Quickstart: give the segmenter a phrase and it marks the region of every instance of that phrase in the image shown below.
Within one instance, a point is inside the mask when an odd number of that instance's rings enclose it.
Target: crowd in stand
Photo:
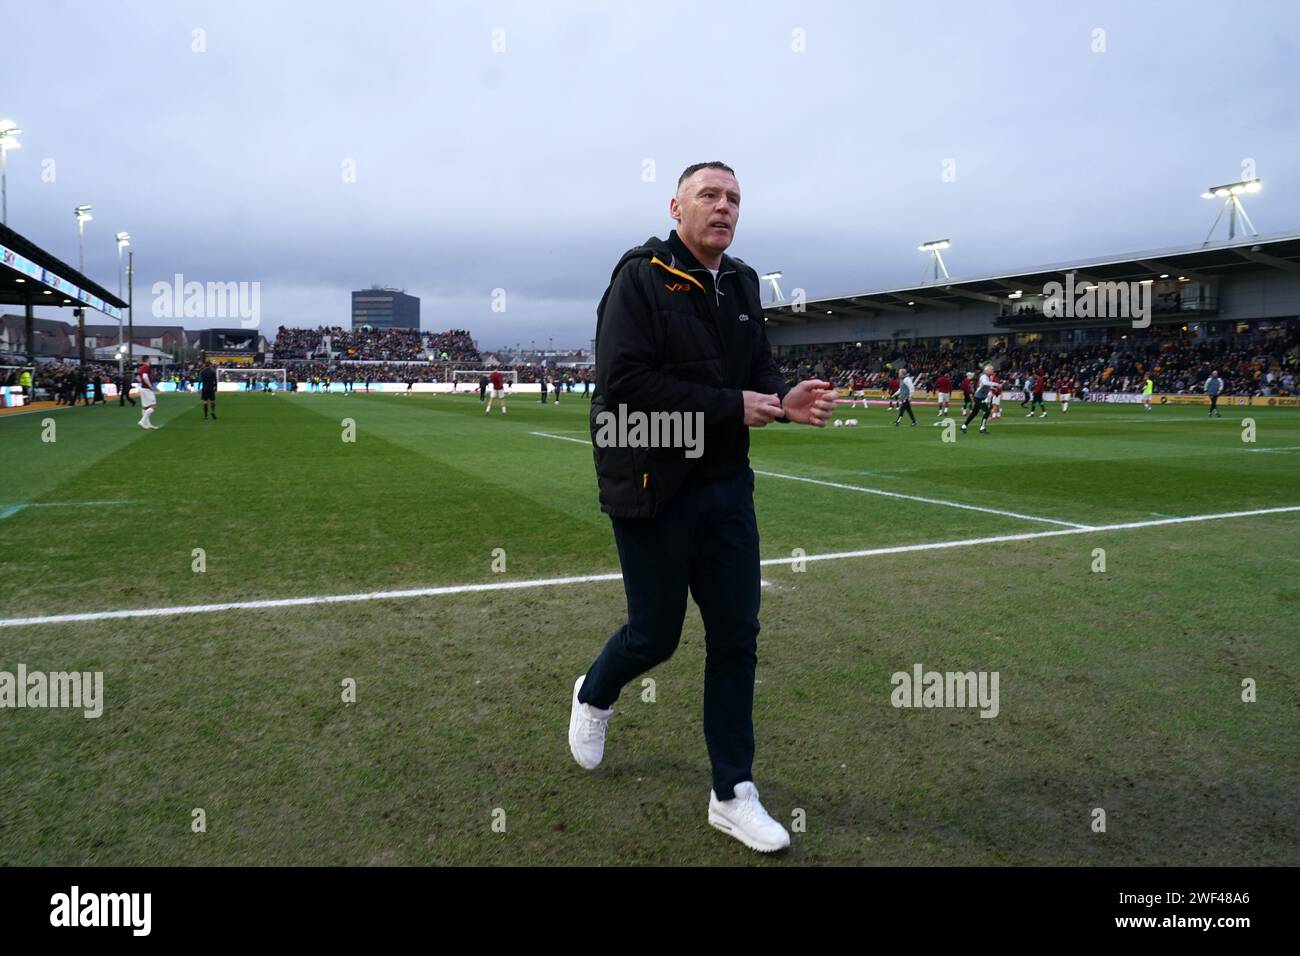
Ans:
[[[865,381],[865,388],[880,388],[891,378],[892,370],[902,366],[926,383],[945,371],[958,382],[961,375],[990,362],[1004,381],[1042,372],[1050,382],[1068,378],[1091,392],[1135,392],[1148,374],[1158,392],[1199,393],[1212,370],[1218,370],[1230,395],[1300,395],[1300,328],[1292,327],[1286,334],[1242,336],[1211,342],[1189,342],[1184,339],[1154,339],[1076,346],[1008,346],[1005,340],[992,348],[968,348],[880,347],[842,343],[802,352],[794,359],[778,359],[780,370],[790,379],[826,378],[845,388],[857,377]]]
[[[279,326],[272,348],[274,358],[278,360],[299,360],[308,358],[319,346],[323,338],[330,330],[323,326],[313,329],[288,328]]]
[[[302,361],[316,359],[326,345],[336,361],[413,361],[423,359],[429,354],[439,361],[475,363],[480,357],[468,330],[459,329],[430,333],[404,329],[350,329],[322,326],[312,329],[289,328],[280,326],[273,345],[273,358],[278,361]]]
[[[992,363],[1001,381],[1013,385],[1029,376],[1044,375],[1053,385],[1068,377],[1082,393],[1136,392],[1149,375],[1157,392],[1199,394],[1211,372],[1217,370],[1228,394],[1247,396],[1300,396],[1300,324],[1293,323],[1283,331],[1237,335],[1211,341],[1192,341],[1184,337],[1146,337],[1107,343],[1072,346],[1009,345],[1005,337],[992,346],[944,347],[840,343],[802,349],[797,356],[778,356],[777,366],[787,379],[823,378],[847,388],[856,381],[868,389],[883,388],[898,367],[907,367],[921,389],[929,389],[937,375],[948,372],[955,387],[965,373]],[[452,369],[479,369],[479,354],[465,329],[423,334],[401,330],[365,332],[322,327],[314,330],[280,328],[275,345],[276,358],[260,367],[286,369],[286,385],[349,382],[360,389],[368,382],[448,382]],[[117,364],[88,362],[84,367],[57,362],[37,363],[33,380],[36,389],[67,405],[89,391],[94,402],[95,386],[118,382]],[[501,371],[514,371],[518,383],[572,382],[580,389],[584,379],[594,380],[594,370],[564,368],[533,362],[500,365]],[[201,362],[155,370],[160,381],[171,381],[180,391],[196,388]],[[336,353],[333,361],[307,360],[325,336],[330,336]],[[396,360],[376,362],[359,358],[395,352]]]
[[[286,369],[287,377],[301,383],[310,381],[351,382],[363,387],[365,382],[410,382],[433,383],[451,381],[451,370],[457,367],[468,370],[480,370],[479,364],[471,361],[448,363],[440,361],[366,363],[348,362],[272,361],[262,367]],[[539,363],[519,363],[498,366],[502,372],[514,371],[518,383],[553,382],[557,377],[580,382],[584,374],[590,377],[591,373],[575,369],[559,369]]]
[[[336,328],[329,331],[329,345],[331,350],[339,359],[372,361],[379,360],[409,361],[421,359],[425,352],[423,338],[418,330],[394,329],[371,330],[359,329],[355,330]]]
[[[476,363],[480,360],[480,355],[468,330],[449,330],[444,332],[430,333],[425,336],[427,348],[440,360],[455,362]]]
[[[280,326],[273,347],[273,358],[265,366],[286,369],[288,376],[300,382],[364,382],[368,376],[371,382],[432,382],[447,381],[452,368],[476,369],[481,367],[482,358],[468,330],[454,329],[437,332],[420,332],[398,329],[369,330],[322,326],[312,329],[289,328]],[[554,382],[556,369],[538,362],[519,362],[500,366],[502,371],[514,371],[519,383]],[[578,373],[560,373],[562,381],[566,374],[580,382]],[[327,361],[322,350],[327,343],[331,354]]]

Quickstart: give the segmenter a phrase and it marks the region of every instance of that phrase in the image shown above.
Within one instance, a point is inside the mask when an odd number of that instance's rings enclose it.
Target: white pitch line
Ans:
[[[1030,515],[992,508],[966,504],[841,483],[754,469],[756,474],[839,489],[948,507],[1058,525],[1071,528],[1086,529],[1092,526],[1073,522]]]
[[[1280,452],[1300,450],[1300,446],[1282,446],[1278,447],[1270,447],[1251,449],[1246,450],[1250,452]]]
[[[157,617],[341,603],[348,603],[560,586],[621,580],[621,572],[491,583],[453,585],[414,589],[196,605],[0,619],[0,628],[120,619]],[[1179,524],[1300,512],[1300,505],[1243,511],[1196,515],[1157,520],[1014,534],[792,557],[772,558],[760,561],[761,566],[787,565],[799,561],[827,561],[977,546],[1055,537],[1139,529]]]
[[[413,589],[261,600],[57,615],[25,618],[0,619],[0,628],[43,624],[70,623],[135,618],[214,613],[232,610],[252,610],[343,603],[439,596],[451,594],[512,590],[583,583],[622,580],[621,572],[580,576],[420,588]]]
[[[755,474],[771,477],[802,482],[850,491],[943,506],[1019,519],[1083,529],[1091,526],[1078,523],[1029,515],[992,508],[964,504],[938,499],[927,498],[882,490],[766,471],[755,469]],[[531,432],[528,434],[582,444],[590,446],[591,442],[544,432]]]
[[[581,444],[591,446],[590,440],[577,439],[550,433],[533,431],[528,434],[540,437],[544,437]]]
[[[39,507],[63,507],[86,506],[118,505],[131,503],[130,500],[122,499],[114,500],[101,500],[67,501],[39,502],[27,504],[26,507],[38,508]]]
[[[131,504],[130,500],[90,500],[88,501],[48,502],[18,503],[11,505],[0,505],[0,520],[8,518],[29,508],[92,506]]]
[[[1118,524],[1003,535],[983,538],[900,546],[765,560],[760,563],[764,566],[809,561],[823,561],[875,556],[1023,541],[1045,538],[1105,532],[1140,529],[1185,523],[1300,512],[1300,505],[1245,511],[1186,516],[1150,521],[1127,522]]]
[[[28,414],[45,413],[64,410],[74,406],[59,405],[52,408],[33,408],[16,411],[8,411],[0,416],[0,421],[9,418],[17,417]]]

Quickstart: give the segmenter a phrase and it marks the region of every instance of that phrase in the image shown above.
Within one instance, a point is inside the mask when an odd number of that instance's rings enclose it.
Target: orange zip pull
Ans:
[[[643,473],[642,487],[644,491],[648,486],[648,480],[649,476],[648,472]]]

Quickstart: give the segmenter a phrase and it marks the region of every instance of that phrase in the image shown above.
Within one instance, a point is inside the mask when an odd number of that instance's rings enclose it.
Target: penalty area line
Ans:
[[[566,441],[590,446],[592,442],[588,439],[579,439],[551,433],[536,431],[530,431],[529,434],[534,436],[551,438],[557,440]]]
[[[453,585],[413,589],[194,605],[0,619],[0,628],[212,613],[239,610],[253,610],[426,597],[472,593],[528,589],[622,580],[621,572],[491,583]],[[1035,539],[1151,528],[1171,525],[1300,512],[1300,505],[1129,522],[1110,525],[1062,529],[810,555],[763,559],[759,564],[764,567],[814,561],[828,561],[1019,542]]]
[[[785,474],[755,469],[755,474],[781,479],[795,481],[832,488],[953,508],[991,514],[1018,519],[1058,525],[1078,529],[1087,529],[1092,527],[1084,524],[1014,512],[998,509],[918,496],[861,486]]]
[[[998,509],[918,496],[878,489],[768,471],[754,468],[756,475],[806,483],[831,488],[977,512],[1085,530],[1091,526],[1079,523],[1019,513]],[[591,446],[590,440],[584,440],[546,432],[530,431],[531,435]]]

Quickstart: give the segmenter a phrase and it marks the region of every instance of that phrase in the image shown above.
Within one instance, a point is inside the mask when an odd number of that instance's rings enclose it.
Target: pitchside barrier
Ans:
[[[413,393],[452,393],[477,396],[478,390],[477,384],[458,383],[455,387],[450,383],[414,382],[409,390]],[[297,394],[340,393],[345,392],[344,384],[336,381],[331,383],[327,389],[323,384],[313,388],[310,383],[298,382]],[[368,385],[371,393],[395,393],[400,394],[408,392],[408,385],[404,382],[372,382]],[[539,395],[540,388],[539,383],[520,383],[510,386],[506,391],[507,397],[519,394]],[[365,393],[367,389],[363,381],[353,381],[352,392]],[[572,393],[564,392],[579,397],[583,395],[580,383]],[[244,391],[240,388],[231,391]],[[492,391],[489,387],[488,394]]]
[[[296,394],[314,394],[327,392],[343,394],[346,390],[342,382],[332,382],[327,389],[323,384],[313,388],[308,382],[299,382]],[[409,390],[414,393],[451,393],[454,389],[452,383],[415,382]],[[369,391],[376,393],[406,393],[408,389],[405,382],[370,382]],[[259,385],[251,389],[241,382],[218,382],[218,393],[261,393],[264,389]],[[156,391],[166,393],[199,394],[199,384],[191,382],[186,389],[178,389],[175,383],[167,381],[158,384]],[[520,383],[507,390],[507,396],[518,394],[539,395],[539,383]],[[116,400],[118,393],[116,385],[106,382],[103,386],[103,397]],[[461,383],[455,391],[459,394],[477,394],[477,385],[471,387]],[[366,392],[364,382],[354,382],[352,392]],[[288,391],[276,382],[272,382],[272,392]],[[583,391],[579,385],[572,393],[563,393],[581,397]],[[138,395],[139,383],[132,383],[131,395]],[[11,390],[20,396],[20,389],[15,387]],[[92,389],[88,385],[86,395],[92,395]]]
[[[1246,396],[1226,395],[1220,394],[1218,404],[1222,406],[1261,406],[1279,403],[1300,405],[1300,399],[1282,398],[1271,396]],[[1209,396],[1201,395],[1156,393],[1154,400],[1159,404],[1199,405],[1206,406],[1210,404]]]
[[[1219,395],[1219,406],[1266,407],[1300,407],[1300,397]],[[1092,393],[1085,399],[1078,394],[1072,395],[1072,401],[1111,404],[1142,404],[1145,398],[1139,393]],[[414,382],[409,390],[413,393],[438,393],[477,394],[478,386],[461,383],[453,390],[453,383]],[[1202,394],[1154,393],[1152,402],[1163,405],[1209,405],[1209,398]],[[12,407],[22,404],[21,388],[14,386],[0,386],[0,407]],[[372,393],[404,394],[409,391],[406,382],[371,382],[369,388]],[[332,382],[327,389],[323,384],[313,388],[309,384],[300,382],[296,394],[341,393],[346,391],[341,382]],[[539,395],[539,383],[518,383],[507,389],[507,397],[520,394]],[[217,391],[232,393],[261,391],[260,387],[250,390],[241,382],[219,382]],[[913,405],[927,405],[938,404],[933,392],[917,390]],[[1021,402],[1025,396],[1022,391],[1008,390],[1002,393],[1003,404]],[[869,389],[864,392],[869,401],[888,401],[889,394],[883,390]],[[102,388],[105,399],[117,399],[116,384],[105,382]],[[159,384],[157,391],[171,393],[179,391],[174,382],[166,381]],[[850,400],[852,393],[850,389],[837,388],[836,393],[841,399]],[[962,400],[961,392],[951,392],[948,403],[960,405]],[[1056,392],[1044,392],[1044,401],[1056,403],[1059,399]],[[561,394],[583,397],[583,391],[580,383],[572,392],[565,391]],[[192,382],[183,392],[197,394],[200,388]],[[353,392],[366,392],[365,383],[354,383]],[[138,384],[132,384],[131,395],[138,395]],[[90,397],[94,391],[88,385],[86,393]],[[272,383],[275,391],[281,391],[277,383]]]
[[[1241,396],[1224,394],[1219,397],[1219,406],[1266,407],[1300,407],[1300,397],[1282,396]],[[1141,393],[1104,393],[1092,392],[1085,398],[1076,392],[1070,399],[1075,402],[1114,404],[1142,404],[1145,399]],[[1152,399],[1154,404],[1209,406],[1209,397],[1202,394],[1153,393]],[[938,403],[935,394],[924,389],[918,389],[913,400],[913,405],[930,405]],[[1021,402],[1025,397],[1025,392],[1018,390],[1004,390],[1001,395],[1004,404]],[[889,393],[879,389],[868,389],[863,392],[869,401],[888,401]],[[840,399],[851,400],[853,394],[851,389],[837,388],[836,393]],[[1059,395],[1053,391],[1044,391],[1044,402],[1059,402]],[[951,392],[948,404],[961,404],[962,397],[960,392]]]

